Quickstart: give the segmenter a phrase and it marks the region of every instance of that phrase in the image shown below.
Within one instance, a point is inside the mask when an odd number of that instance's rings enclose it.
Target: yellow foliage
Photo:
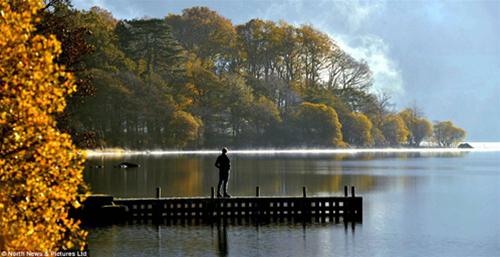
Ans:
[[[456,143],[457,143],[465,138],[466,134],[465,130],[456,126],[450,121],[444,121],[440,122],[437,122],[434,126],[434,137],[438,144],[443,147],[449,147]]]
[[[22,1],[0,1],[0,88],[0,250],[30,250],[43,251],[67,249],[75,247],[80,249],[84,247],[86,232],[79,228],[79,224],[68,216],[68,211],[72,206],[77,207],[81,199],[78,194],[84,189],[82,172],[84,158],[73,145],[69,136],[58,131],[53,115],[65,109],[65,96],[76,90],[71,74],[64,72],[64,68],[54,63],[54,58],[61,54],[61,46],[54,36],[48,37],[34,34],[37,12],[43,7],[42,0],[24,0]]]
[[[402,144],[407,142],[410,132],[405,123],[403,119],[400,115],[389,115],[384,118],[382,125],[382,132],[388,144],[394,146]]]
[[[177,147],[185,147],[188,143],[197,139],[199,135],[202,125],[202,121],[194,116],[187,112],[181,111],[176,111],[173,116],[171,122],[170,126],[172,127],[171,131],[172,133],[171,138],[175,143]]]
[[[317,146],[328,146],[345,147],[345,143],[342,136],[342,126],[338,119],[337,112],[332,108],[324,104],[318,104],[307,102],[303,102],[294,115],[295,122],[300,129],[300,133],[304,142],[310,142]]]
[[[367,116],[362,113],[358,112],[353,112],[349,114],[349,118],[346,122],[346,124],[343,124],[346,133],[344,134],[348,135],[348,140],[353,144],[359,146],[371,146],[373,143],[373,138],[371,133],[373,125],[371,121]]]

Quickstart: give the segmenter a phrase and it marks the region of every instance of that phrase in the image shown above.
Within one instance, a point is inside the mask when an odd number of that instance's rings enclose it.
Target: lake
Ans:
[[[500,151],[475,152],[431,151],[422,150],[409,152],[376,151],[320,152],[251,153],[247,152],[229,154],[232,164],[229,186],[230,193],[235,196],[255,195],[255,186],[260,186],[262,195],[301,195],[302,186],[307,186],[309,195],[343,195],[343,185],[355,185],[358,194],[364,197],[363,223],[347,227],[342,223],[312,223],[306,225],[288,222],[242,225],[233,224],[223,225],[118,225],[89,229],[89,249],[91,256],[500,256]],[[216,186],[219,174],[214,165],[217,152],[180,154],[145,154],[114,156],[92,156],[87,162],[84,176],[94,193],[106,193],[118,197],[154,197],[156,187],[162,187],[162,196],[209,196],[211,186]],[[140,168],[122,169],[112,167],[122,161],[140,163]],[[94,168],[102,164],[105,168]]]

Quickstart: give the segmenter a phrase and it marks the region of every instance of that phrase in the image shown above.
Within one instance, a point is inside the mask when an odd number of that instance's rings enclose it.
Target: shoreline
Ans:
[[[240,155],[278,155],[301,154],[308,155],[331,154],[353,154],[376,153],[449,153],[472,152],[496,152],[500,151],[500,147],[486,148],[447,148],[425,147],[418,148],[344,148],[300,148],[278,149],[263,148],[261,149],[246,149],[230,150],[231,154]],[[87,157],[104,156],[118,156],[149,155],[153,156],[172,155],[215,155],[220,153],[220,150],[212,149],[188,150],[135,150],[111,148],[112,149],[83,149]]]

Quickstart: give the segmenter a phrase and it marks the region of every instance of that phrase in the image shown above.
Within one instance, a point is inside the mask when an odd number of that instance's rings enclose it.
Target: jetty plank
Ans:
[[[148,219],[182,219],[191,218],[209,220],[224,218],[255,218],[259,219],[276,218],[302,218],[307,219],[316,217],[321,218],[328,217],[337,221],[341,218],[345,221],[362,222],[363,210],[362,197],[356,196],[354,187],[351,188],[351,196],[347,196],[347,187],[345,187],[344,196],[307,196],[307,190],[304,186],[302,196],[260,196],[260,189],[256,187],[256,196],[246,196],[226,198],[215,198],[212,190],[210,197],[161,197],[161,188],[156,189],[156,198],[117,198],[101,195],[89,197],[84,206],[82,215],[84,219],[93,223],[103,223],[121,220]]]

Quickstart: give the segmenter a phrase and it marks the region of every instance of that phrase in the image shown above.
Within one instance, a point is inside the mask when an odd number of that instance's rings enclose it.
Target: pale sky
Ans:
[[[79,9],[88,9],[93,6],[99,6],[113,13],[116,18],[125,19],[148,17],[162,18],[171,13],[179,14],[183,9],[195,6],[206,6],[237,24],[244,23],[253,18],[258,18],[276,21],[283,20],[296,25],[309,24],[330,35],[348,52],[356,58],[366,60],[374,73],[375,82],[373,90],[382,90],[390,93],[397,109],[416,104],[430,120],[450,120],[467,131],[469,141],[500,141],[500,0],[479,1],[374,1],[292,0],[288,1],[240,0],[202,0],[73,0],[74,6]]]

